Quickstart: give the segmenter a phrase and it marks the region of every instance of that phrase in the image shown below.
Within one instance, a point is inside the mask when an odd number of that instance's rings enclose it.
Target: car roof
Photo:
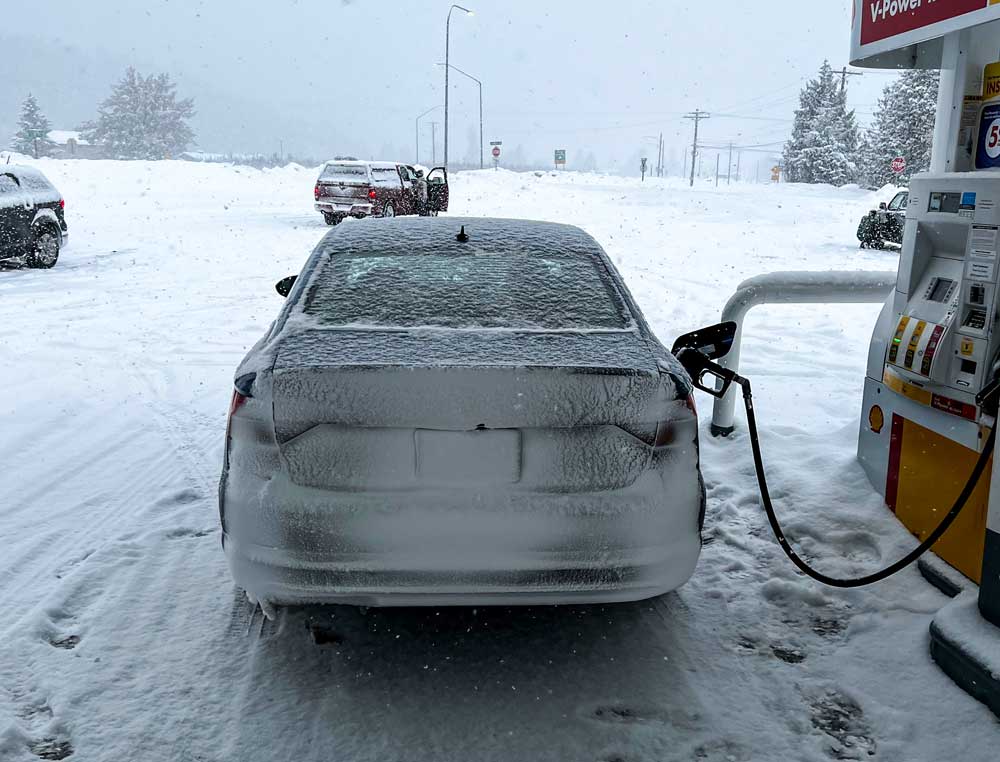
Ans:
[[[47,181],[46,176],[37,168],[26,165],[11,164],[11,165],[0,164],[0,173],[10,173],[21,176],[33,176]]]
[[[606,259],[603,248],[588,234],[576,226],[558,223],[518,219],[463,217],[402,217],[389,220],[380,220],[375,224],[342,224],[329,231],[318,246],[331,256],[341,253],[354,255],[377,254],[405,255],[438,254],[515,253],[551,257],[580,257]],[[462,242],[457,238],[463,230],[469,240]]]
[[[333,165],[342,166],[356,166],[382,168],[389,169],[393,169],[400,165],[396,162],[357,160],[333,160],[325,161],[325,166]]]

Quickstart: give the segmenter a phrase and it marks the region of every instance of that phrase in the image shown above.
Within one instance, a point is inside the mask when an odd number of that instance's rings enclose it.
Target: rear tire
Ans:
[[[332,226],[337,225],[342,219],[339,215],[331,214],[333,213],[324,212],[323,215],[324,220],[327,225]]]
[[[28,266],[32,268],[48,269],[54,266],[58,259],[60,251],[60,236],[50,227],[46,226],[38,229],[35,234],[27,260]]]
[[[387,218],[392,218],[396,216],[394,205],[390,201],[383,206],[382,217]]]

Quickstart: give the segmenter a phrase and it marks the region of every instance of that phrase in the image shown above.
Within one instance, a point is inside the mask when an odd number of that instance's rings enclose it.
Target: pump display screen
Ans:
[[[953,213],[958,213],[961,201],[961,193],[931,192],[928,210],[930,212]]]
[[[935,278],[932,283],[930,291],[927,297],[928,300],[934,302],[944,302],[951,288],[954,284],[953,280],[941,278]]]

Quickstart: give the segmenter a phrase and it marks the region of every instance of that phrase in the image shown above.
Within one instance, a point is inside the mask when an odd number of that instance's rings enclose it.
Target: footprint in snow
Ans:
[[[50,639],[49,641],[50,645],[58,649],[70,650],[75,648],[79,643],[81,639],[79,635],[70,635],[62,637]]]
[[[834,760],[861,760],[872,759],[876,755],[877,747],[872,731],[865,718],[861,707],[853,700],[839,691],[834,689],[810,701],[811,721],[814,728],[826,735],[825,753]]]
[[[28,747],[32,754],[40,759],[47,760],[62,760],[71,756],[74,751],[72,746],[69,741],[52,738],[45,738],[29,743]]]

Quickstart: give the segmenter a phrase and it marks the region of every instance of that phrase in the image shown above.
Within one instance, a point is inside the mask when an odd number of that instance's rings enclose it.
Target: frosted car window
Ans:
[[[329,259],[307,294],[303,311],[329,326],[364,325],[383,327],[508,328],[546,330],[624,329],[632,324],[627,308],[601,261],[588,257],[543,257],[534,252],[530,254],[482,253],[471,255],[420,254],[416,255],[335,256]]]
[[[16,180],[11,176],[3,173],[0,177],[0,193],[4,194],[13,193],[17,193],[19,190],[19,186]]]
[[[341,180],[358,181],[367,179],[366,169],[364,166],[350,165],[327,165],[319,178],[323,180]]]
[[[372,167],[371,171],[373,182],[379,185],[387,185],[400,186],[401,184],[399,171],[395,168],[386,168]]]
[[[40,191],[51,191],[54,189],[44,176],[26,173],[20,178],[22,186],[27,190]]]

